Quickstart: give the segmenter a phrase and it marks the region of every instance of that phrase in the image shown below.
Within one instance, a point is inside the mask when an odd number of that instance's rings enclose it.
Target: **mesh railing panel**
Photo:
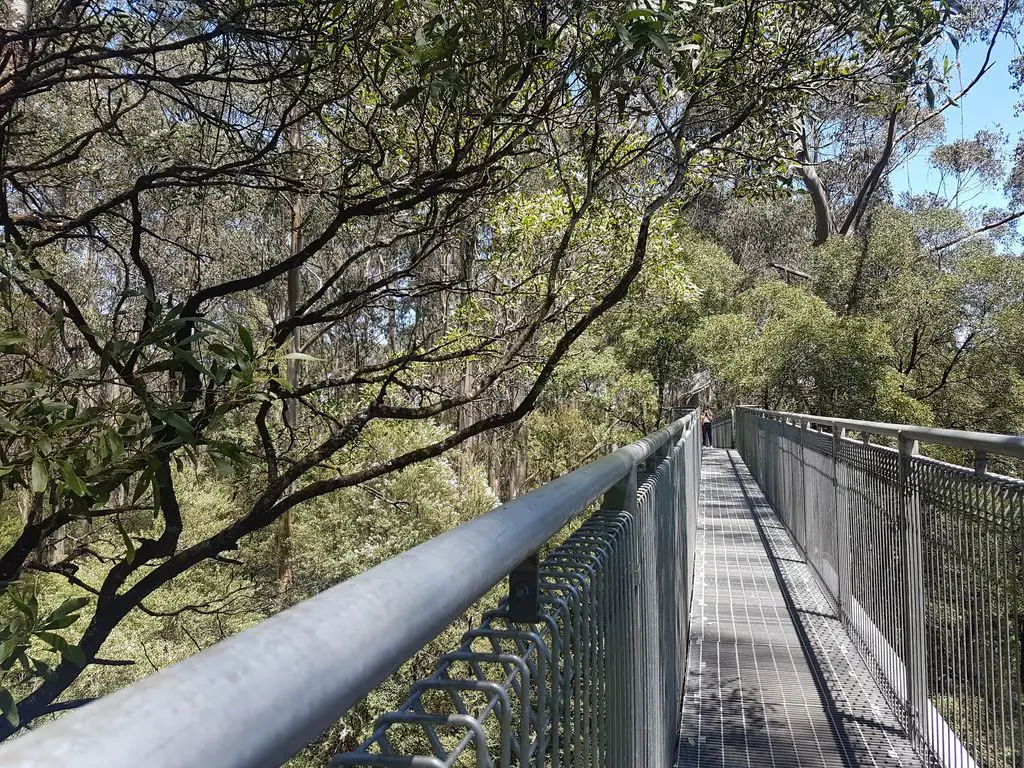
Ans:
[[[718,448],[724,448],[728,449],[734,447],[733,418],[729,411],[718,416],[712,423],[712,446]]]
[[[845,520],[839,530],[846,530],[845,567],[849,580],[849,597],[843,607],[851,634],[878,667],[883,690],[890,696],[898,715],[905,716],[904,698],[905,670],[897,649],[902,648],[904,617],[902,593],[905,566],[901,554],[898,484],[898,453],[893,449],[841,439],[838,443],[839,451],[837,493]]]
[[[666,455],[652,458],[637,472],[635,502],[630,510],[598,510],[541,562],[539,584],[542,615],[535,625],[514,624],[508,617],[507,599],[485,617],[480,627],[466,634],[458,651],[442,655],[433,674],[416,684],[401,709],[380,717],[370,738],[355,752],[336,756],[333,766],[547,766],[567,768],[606,766],[668,768],[673,763],[685,669],[700,465],[699,428],[693,421]]]
[[[993,768],[1024,767],[1024,545],[1024,482],[916,456],[908,443],[903,454],[895,449],[814,429],[813,417],[788,421],[741,408],[736,414],[737,448],[818,575],[857,644],[876,669],[880,683],[920,747],[948,766]]]
[[[922,526],[923,575],[928,663],[928,695],[967,752],[981,765],[996,768],[1018,768],[1024,764],[1024,735],[1021,730],[1024,699],[1024,671],[1021,655],[1024,632],[1024,570],[1021,529],[1024,482],[976,473],[971,470],[917,457],[911,463],[911,488],[918,495]]]

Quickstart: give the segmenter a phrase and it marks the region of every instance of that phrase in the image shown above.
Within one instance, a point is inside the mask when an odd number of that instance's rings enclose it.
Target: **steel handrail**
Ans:
[[[996,454],[1024,459],[1024,437],[1004,434],[925,427],[915,425],[895,424],[839,418],[764,409],[748,406],[737,406],[736,410],[756,413],[769,418],[795,421],[877,435],[889,436],[894,438],[948,446],[990,454]]]
[[[79,768],[113,768],[143,765],[153,768],[276,768],[314,739],[566,525],[684,429],[695,416],[691,413],[665,428],[389,560],[208,649],[65,716],[0,748],[0,765],[12,768],[75,766]]]

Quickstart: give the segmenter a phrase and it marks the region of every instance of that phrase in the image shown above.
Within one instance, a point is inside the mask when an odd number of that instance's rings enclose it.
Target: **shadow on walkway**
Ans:
[[[748,768],[834,766],[890,768],[925,765],[912,747],[805,560],[737,454],[720,450],[707,450],[704,461],[688,669],[677,758],[679,768],[750,766]]]

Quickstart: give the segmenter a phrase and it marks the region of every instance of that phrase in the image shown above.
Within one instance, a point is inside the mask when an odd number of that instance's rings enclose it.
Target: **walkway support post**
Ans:
[[[845,432],[843,428],[833,427],[832,438],[832,477],[835,512],[835,541],[838,614],[844,623],[852,611],[852,591],[849,512],[845,490],[846,482],[846,475],[839,457]]]
[[[638,469],[634,467],[606,493],[601,503],[602,510],[622,512],[626,520],[626,551],[631,553],[626,577],[619,581],[615,601],[618,615],[613,623],[613,640],[617,653],[609,666],[608,719],[609,768],[628,768],[639,747],[638,735],[643,725],[637,721],[636,714],[641,711],[641,650],[638,638],[639,620],[641,616],[639,567],[640,545],[637,529],[638,499]]]
[[[809,516],[816,507],[814,496],[814,484],[812,479],[809,483],[809,477],[807,457],[807,442],[810,435],[808,433],[811,428],[811,423],[804,419],[794,419],[793,423],[798,430],[798,437],[801,485],[801,508],[799,515],[803,536],[802,540],[810,544],[806,535],[809,523]]]
[[[927,741],[928,704],[927,687],[927,646],[925,632],[925,613],[920,499],[913,476],[913,461],[919,450],[919,442],[900,432],[898,439],[898,486],[903,574],[903,658],[906,676],[906,702],[908,731],[919,739]]]

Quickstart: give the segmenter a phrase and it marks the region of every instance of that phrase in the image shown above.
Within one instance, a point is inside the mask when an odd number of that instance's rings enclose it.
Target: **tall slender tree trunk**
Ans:
[[[280,593],[284,593],[292,581],[291,560],[292,512],[289,508],[281,517],[279,531],[278,589]],[[294,191],[290,199],[290,253],[294,256],[302,249],[303,210],[300,194]],[[297,314],[301,298],[301,277],[299,268],[295,267],[287,272],[287,299],[286,316],[290,318]],[[286,400],[283,415],[285,425],[290,435],[294,433],[298,425],[298,403],[294,400]],[[290,387],[294,390],[300,385],[301,361],[296,357],[290,357],[286,362],[286,374]],[[287,148],[291,152],[297,152],[302,146],[301,124],[297,122],[286,133]],[[296,354],[301,352],[301,335],[299,326],[292,330],[290,352]]]
[[[501,466],[500,463],[500,458],[498,454],[499,446],[497,430],[491,430],[488,449],[487,465],[488,473],[488,483],[494,495],[502,501],[507,500],[501,498],[500,479]]]
[[[469,295],[472,290],[476,249],[476,238],[474,234],[463,236],[458,255],[462,262],[457,265],[445,264],[441,278],[444,282],[450,279],[455,268],[459,270],[462,294]],[[480,444],[480,436],[475,436],[467,440],[460,454],[459,465],[460,476],[465,477],[478,453],[477,449]],[[481,404],[478,400],[468,402],[458,410],[457,427],[460,431],[466,428],[484,413]],[[467,360],[463,366],[461,381],[461,394],[468,399],[473,390],[476,372],[473,360]],[[454,310],[458,305],[458,296],[449,291],[442,292],[443,326],[445,332],[449,331],[449,322]]]
[[[32,0],[11,0],[10,6],[12,17],[12,25],[14,29],[23,30],[29,26],[32,14]]]
[[[528,470],[528,446],[529,434],[525,420],[520,420],[513,429],[512,452],[512,458],[509,469],[509,499],[515,498],[524,493]]]

